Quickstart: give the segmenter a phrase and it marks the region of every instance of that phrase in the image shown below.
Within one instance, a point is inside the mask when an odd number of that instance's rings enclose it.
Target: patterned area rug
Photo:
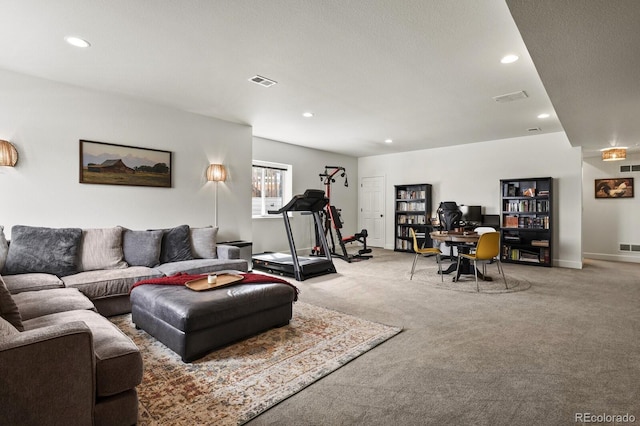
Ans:
[[[135,329],[129,315],[113,317],[112,321],[138,345],[143,356],[144,366],[143,382],[138,388],[140,403],[139,425],[235,425],[242,424],[400,332],[401,329],[367,321],[334,311],[297,301],[294,305],[294,315],[289,325],[271,330],[214,352],[199,360],[189,364],[182,363],[179,356],[143,331]]]

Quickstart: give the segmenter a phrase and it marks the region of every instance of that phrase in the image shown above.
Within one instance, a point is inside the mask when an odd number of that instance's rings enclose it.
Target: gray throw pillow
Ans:
[[[4,337],[19,334],[19,332],[12,324],[0,317],[0,337]]]
[[[79,261],[79,270],[84,271],[98,270],[117,269],[127,268],[127,265],[123,259],[123,251],[122,240],[123,228],[118,226],[113,228],[89,229],[83,229],[82,242],[80,246]]]
[[[7,321],[11,324],[19,331],[24,331],[22,320],[20,313],[17,306],[14,301],[4,281],[0,275],[0,317]]]
[[[125,229],[123,235],[123,249],[125,262],[132,266],[139,266],[154,267],[160,263],[160,256],[163,232],[161,230],[153,231],[137,231]]]
[[[1,272],[4,268],[4,264],[5,265],[8,252],[8,243],[4,234],[4,228],[1,224],[0,227],[0,270]]]
[[[190,228],[191,249],[194,258],[203,259],[213,259],[217,258],[217,238],[218,228],[209,226],[210,227],[198,228]]]
[[[162,246],[161,250],[160,259],[161,264],[170,262],[174,262],[188,260],[192,260],[193,256],[191,250],[190,231],[188,225],[182,225],[177,227],[163,230]]]
[[[77,266],[78,260],[77,254],[83,231],[79,228],[47,228],[16,225],[12,227],[10,244],[4,271],[5,275],[28,273],[46,273],[56,275],[60,277],[74,274],[78,272]]]

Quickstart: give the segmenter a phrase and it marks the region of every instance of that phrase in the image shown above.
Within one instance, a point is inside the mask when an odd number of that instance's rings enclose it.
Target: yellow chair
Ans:
[[[462,257],[473,261],[474,265],[474,270],[477,289],[479,293],[479,288],[477,270],[478,262],[489,262],[493,260],[497,261],[498,272],[502,274],[505,284],[506,289],[508,289],[506,278],[502,266],[499,255],[500,251],[500,232],[488,232],[480,235],[476,248],[475,253],[469,254],[460,253],[458,257],[457,268],[460,269],[460,261]]]
[[[413,240],[413,249],[416,254],[413,262],[410,280],[413,277],[417,260],[420,255],[431,254],[436,255],[436,259],[438,264],[440,276],[443,282],[443,278],[441,266],[441,260],[440,258],[441,252],[439,248],[429,248],[419,247],[414,229],[409,227],[410,234]]]

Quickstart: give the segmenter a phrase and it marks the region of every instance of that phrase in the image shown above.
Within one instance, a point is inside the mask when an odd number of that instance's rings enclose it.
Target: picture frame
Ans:
[[[87,184],[120,185],[158,187],[170,188],[172,184],[172,153],[168,151],[86,140],[79,140],[79,157],[80,161],[79,174],[79,182]]]
[[[607,178],[605,179],[595,179],[595,198],[598,199],[625,198],[634,198],[634,178]]]

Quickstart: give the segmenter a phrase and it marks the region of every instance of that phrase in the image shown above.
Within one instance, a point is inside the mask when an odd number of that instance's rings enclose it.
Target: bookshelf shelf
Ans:
[[[433,230],[430,221],[432,208],[431,199],[431,184],[410,184],[406,185],[395,185],[394,193],[395,227],[394,251],[413,252],[413,242],[408,228],[414,228],[419,244],[426,240],[425,247],[429,247],[432,243],[429,233]]]
[[[553,203],[553,179],[550,177],[536,178],[504,179],[500,181],[501,201],[501,259],[504,262],[552,267]]]

